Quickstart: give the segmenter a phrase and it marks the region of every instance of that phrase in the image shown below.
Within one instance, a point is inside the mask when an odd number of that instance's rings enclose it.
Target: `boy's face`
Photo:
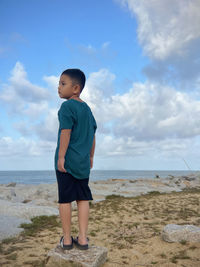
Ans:
[[[60,97],[60,98],[64,98],[68,99],[72,96],[75,95],[79,96],[80,93],[79,88],[80,86],[77,84],[73,84],[73,82],[69,76],[64,74],[65,75],[61,75],[60,78],[58,88],[58,93]]]

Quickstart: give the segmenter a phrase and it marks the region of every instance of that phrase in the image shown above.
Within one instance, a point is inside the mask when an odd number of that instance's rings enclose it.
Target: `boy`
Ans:
[[[63,249],[73,249],[73,242],[80,249],[88,249],[88,241],[87,234],[89,211],[89,200],[93,200],[91,192],[88,184],[89,180],[90,168],[93,168],[93,160],[95,148],[95,134],[97,126],[95,119],[89,106],[79,97],[85,85],[85,74],[79,69],[67,69],[61,74],[58,89],[59,96],[67,100],[62,103],[58,112],[59,124],[58,137],[54,160],[56,174],[58,186],[59,210],[63,231],[63,235],[60,240],[60,244]],[[76,200],[78,209],[79,231],[79,235],[74,239],[71,235],[71,202]]]

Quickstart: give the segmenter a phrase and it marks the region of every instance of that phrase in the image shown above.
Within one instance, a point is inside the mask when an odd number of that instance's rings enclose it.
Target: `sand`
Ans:
[[[182,224],[192,224],[200,227],[200,189],[189,189],[181,192],[164,193],[154,192],[146,195],[133,197],[113,196],[107,196],[105,200],[94,204],[90,202],[90,212],[88,230],[88,236],[90,239],[90,245],[103,246],[108,248],[108,257],[106,262],[102,267],[131,266],[160,266],[165,267],[178,266],[195,267],[200,266],[200,243],[192,243],[188,242],[176,243],[169,243],[162,240],[161,236],[161,232],[164,226],[169,223]],[[62,231],[59,216],[53,215],[52,220],[48,220],[44,217],[38,224],[38,228],[29,233],[22,232],[15,238],[5,239],[0,246],[0,266],[45,266],[48,251],[56,246],[59,242]],[[78,229],[77,210],[72,210],[72,219],[71,232],[74,237],[78,235]]]

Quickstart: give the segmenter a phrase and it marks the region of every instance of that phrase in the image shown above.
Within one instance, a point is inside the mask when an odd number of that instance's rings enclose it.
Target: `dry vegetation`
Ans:
[[[88,236],[90,239],[90,245],[103,246],[108,247],[108,258],[103,267],[130,266],[160,266],[164,267],[179,266],[195,267],[200,266],[200,243],[194,243],[184,242],[176,243],[168,243],[162,240],[160,235],[162,230],[165,225],[170,223],[183,224],[192,224],[200,227],[200,189],[161,194],[155,191],[149,194],[130,198],[115,195],[107,196],[106,200],[95,204],[90,203],[90,214],[88,230]],[[0,251],[1,255],[0,262],[0,266],[44,266],[47,259],[47,252],[58,244],[62,231],[59,217],[55,216],[40,216],[33,218],[32,224],[22,224],[25,230],[15,238],[8,238],[3,240],[0,245]],[[77,209],[72,212],[72,224],[71,228],[73,237],[78,234]]]

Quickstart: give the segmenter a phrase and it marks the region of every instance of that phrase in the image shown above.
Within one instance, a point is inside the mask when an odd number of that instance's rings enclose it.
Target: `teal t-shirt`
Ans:
[[[94,135],[96,131],[97,125],[94,117],[92,112],[90,108],[86,102],[81,102],[77,100],[73,99],[68,100],[63,102],[58,112],[58,116],[59,124],[58,134],[57,145],[54,158],[54,166],[57,170],[58,153],[60,142],[60,134],[62,129],[72,129],[68,147],[65,156],[65,160],[64,167],[68,173],[72,174],[76,179],[82,179],[89,178],[90,172],[90,152],[92,147]]]

